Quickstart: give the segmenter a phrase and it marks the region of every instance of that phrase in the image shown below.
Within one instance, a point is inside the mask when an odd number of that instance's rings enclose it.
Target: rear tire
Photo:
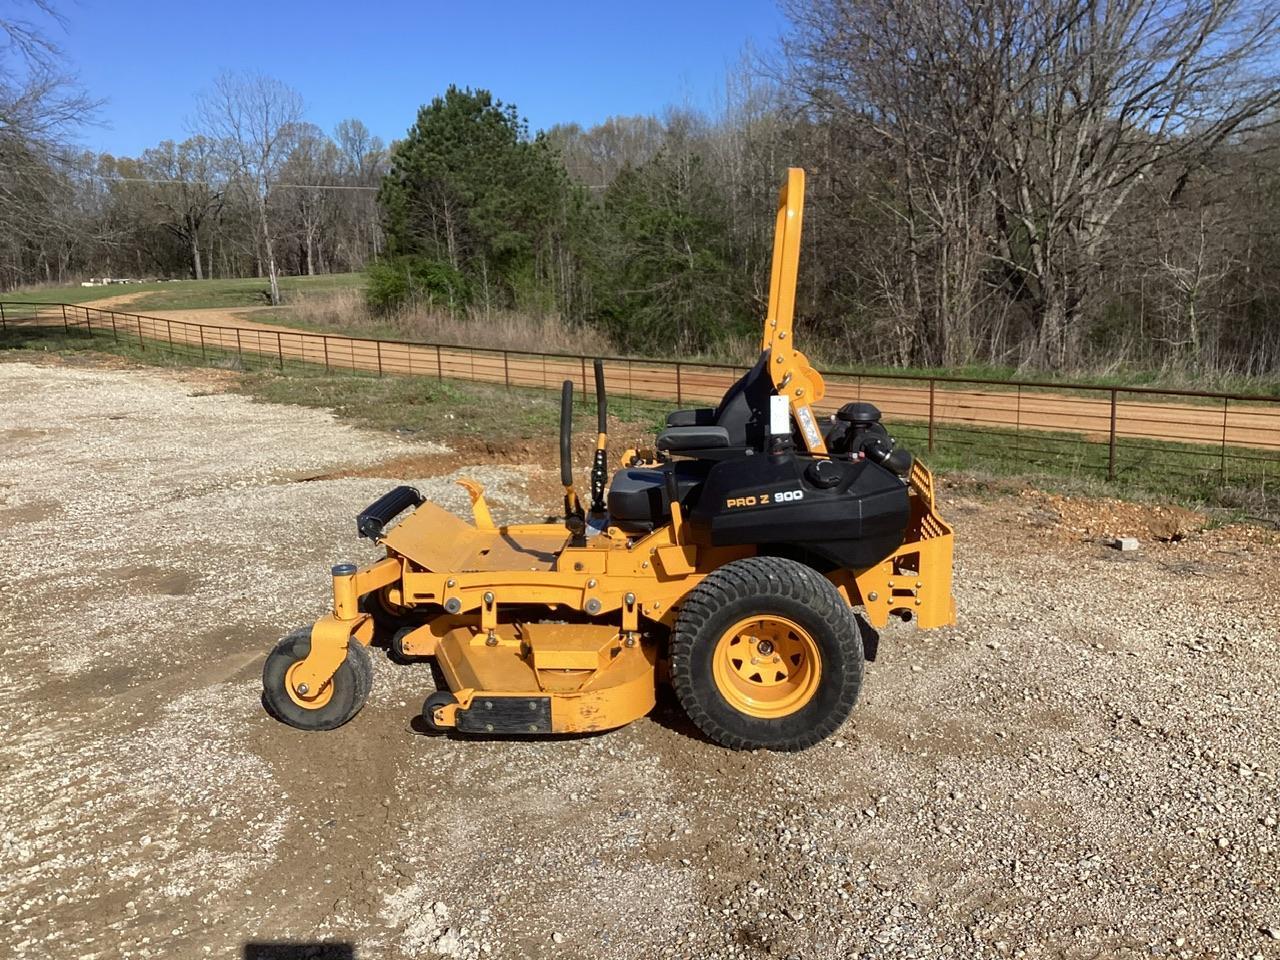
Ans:
[[[295,728],[312,731],[335,729],[352,719],[367,701],[372,685],[372,665],[366,648],[354,639],[349,642],[346,657],[333,676],[309,702],[292,692],[289,683],[289,671],[310,653],[311,643],[310,628],[302,628],[288,635],[278,642],[266,659],[263,670],[263,704],[273,717]]]
[[[849,717],[862,683],[864,660],[859,621],[830,581],[802,563],[777,557],[754,557],[730,563],[708,575],[683,600],[671,641],[671,683],[688,716],[708,738],[731,749],[801,750],[829,736]]]

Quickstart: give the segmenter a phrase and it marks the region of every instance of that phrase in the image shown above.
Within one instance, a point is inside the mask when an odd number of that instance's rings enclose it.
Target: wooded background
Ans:
[[[262,74],[220,75],[194,106],[199,132],[124,158],[76,148],[77,129],[95,110],[92,94],[74,84],[50,37],[19,19],[0,19],[0,289],[97,277],[264,277],[272,301],[279,300],[276,275],[368,270],[374,310],[523,311],[604,332],[620,350],[692,355],[755,335],[766,292],[775,192],[787,165],[809,171],[799,309],[807,343],[845,364],[1012,367],[1061,371],[1176,370],[1193,377],[1275,374],[1280,368],[1280,57],[1280,4],[1273,0],[787,0],[788,27],[778,56],[728,72],[722,105],[711,114],[684,109],[530,132],[513,104],[482,90],[448,89],[425,104],[401,141],[386,145],[354,117],[325,132],[307,121],[300,94]],[[29,5],[57,17],[48,1]]]

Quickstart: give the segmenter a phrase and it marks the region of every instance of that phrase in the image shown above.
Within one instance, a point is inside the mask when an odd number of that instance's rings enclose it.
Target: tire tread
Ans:
[[[801,750],[826,738],[844,723],[856,702],[862,680],[863,664],[860,623],[830,582],[813,569],[795,561],[776,557],[751,557],[729,563],[704,578],[682,601],[670,645],[672,683],[678,699],[694,724],[711,739],[731,749],[765,748],[786,751]],[[803,604],[828,627],[845,654],[839,696],[833,707],[812,726],[802,732],[764,742],[725,725],[712,715],[690,668],[695,648],[704,643],[716,643],[719,638],[707,635],[709,624],[718,612],[733,603],[751,598],[764,599],[781,596]]]

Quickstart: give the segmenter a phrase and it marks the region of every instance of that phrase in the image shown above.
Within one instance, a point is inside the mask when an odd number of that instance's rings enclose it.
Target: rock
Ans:
[[[551,938],[554,943],[558,944],[562,944],[565,939],[564,935],[559,930],[553,933]]]
[[[1139,547],[1139,542],[1136,537],[1124,536],[1118,536],[1112,540],[1110,545],[1121,552],[1136,552]]]

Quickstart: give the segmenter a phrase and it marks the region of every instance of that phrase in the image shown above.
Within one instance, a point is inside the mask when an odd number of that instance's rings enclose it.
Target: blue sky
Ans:
[[[81,0],[60,5],[69,22],[59,41],[87,90],[107,101],[101,112],[102,126],[83,132],[86,147],[131,156],[165,138],[180,139],[189,132],[196,96],[221,69],[262,70],[296,87],[306,99],[308,118],[329,131],[343,117],[356,116],[387,140],[404,134],[420,105],[452,84],[486,87],[518,108],[536,130],[564,120],[589,124],[613,115],[656,111],[671,103],[711,108],[722,91],[725,68],[737,62],[748,43],[760,51],[772,51],[786,23],[773,0],[701,0],[618,3],[559,2],[309,2],[214,0],[190,3]]]

